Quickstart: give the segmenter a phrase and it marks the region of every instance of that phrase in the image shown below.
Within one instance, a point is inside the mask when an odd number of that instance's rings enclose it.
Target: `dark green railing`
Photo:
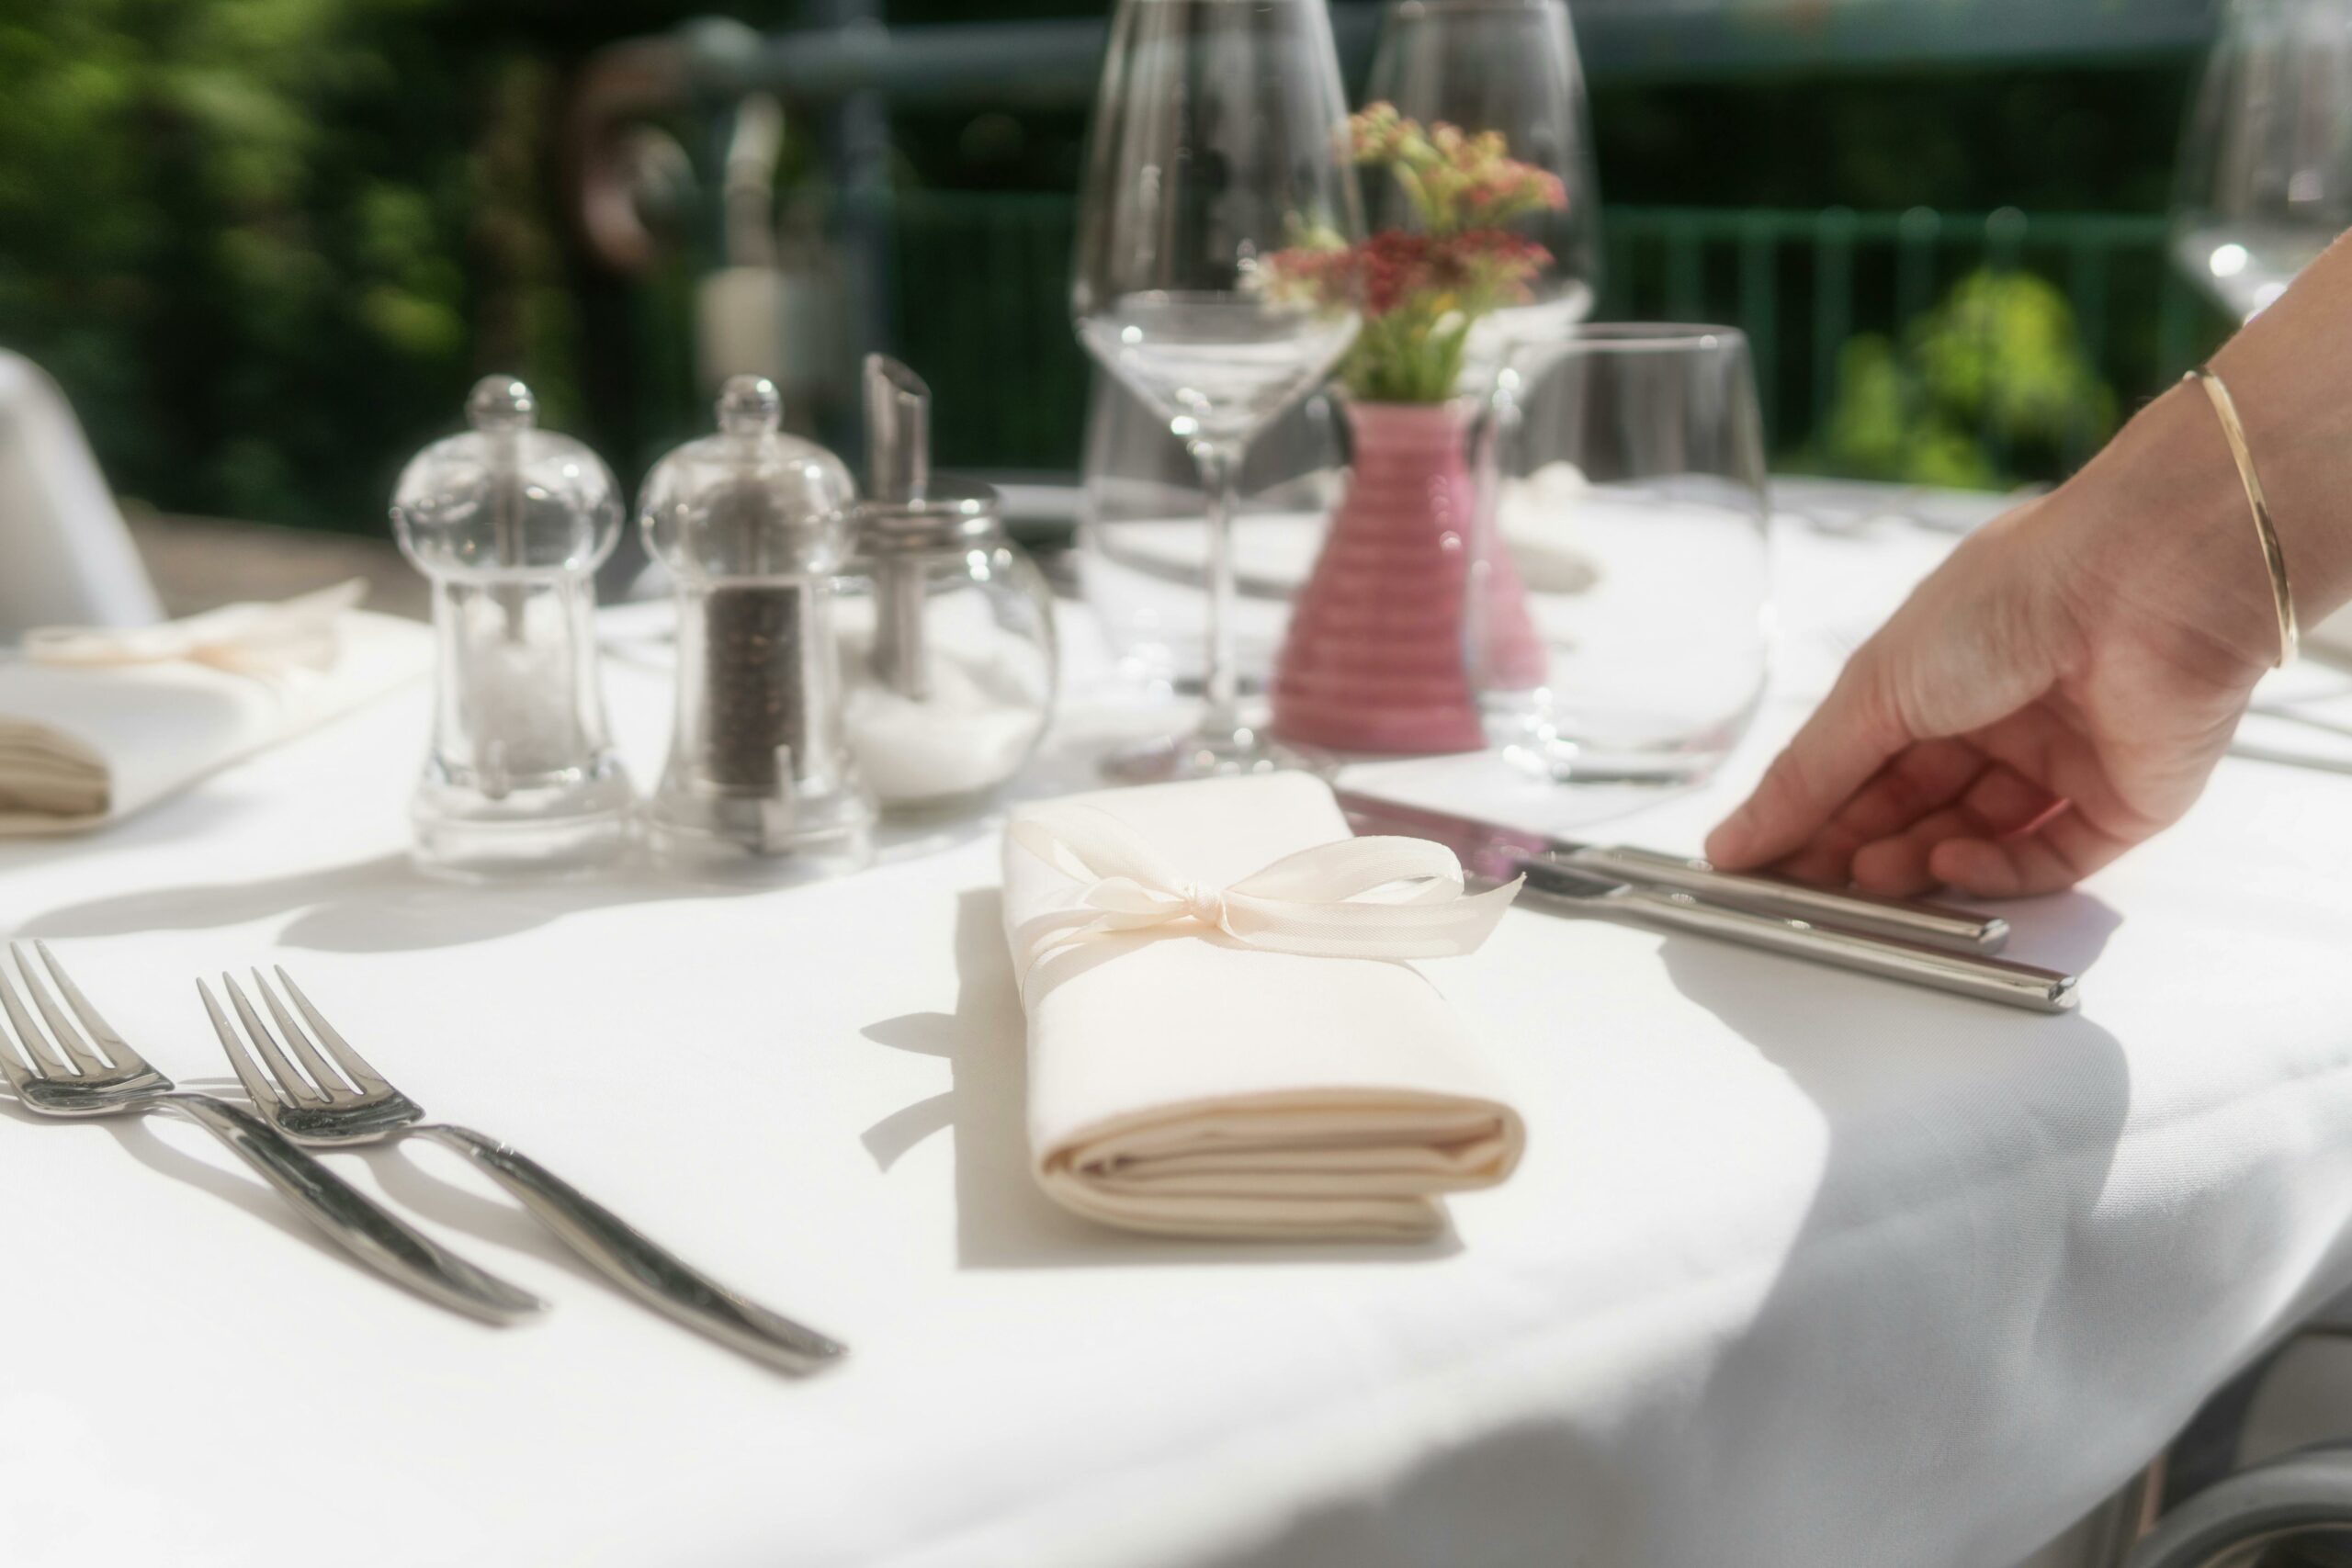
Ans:
[[[1754,345],[1770,441],[1784,456],[1804,448],[1831,410],[1844,347],[1859,333],[1899,337],[1960,279],[1979,270],[2031,272],[2064,295],[2083,355],[2120,409],[2160,389],[2210,345],[2222,326],[2165,265],[2165,220],[2154,215],[1903,212],[1805,211],[1611,207],[1604,214],[1604,280],[1600,314],[1610,319],[1713,320],[1742,327]],[[1072,203],[1062,196],[901,193],[890,204],[897,350],[933,381],[939,394],[936,435],[943,461],[957,465],[1069,469],[1075,466],[1089,373],[1065,318]],[[2104,434],[2100,411],[2086,404],[2070,423],[2062,457],[2078,463]]]
[[[1072,333],[1068,309],[1074,200],[1059,196],[925,193],[902,197],[895,203],[892,321],[898,353],[933,382],[935,391],[933,437],[943,463],[959,466],[1075,471],[1085,416],[1089,370]]]

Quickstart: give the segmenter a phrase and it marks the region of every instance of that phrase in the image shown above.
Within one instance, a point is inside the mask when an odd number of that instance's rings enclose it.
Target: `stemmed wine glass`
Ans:
[[[1526,301],[1494,311],[1474,325],[1465,354],[1460,389],[1467,396],[1486,397],[1520,346],[1561,342],[1590,310],[1598,283],[1598,193],[1591,155],[1589,112],[1568,17],[1562,0],[1402,0],[1385,14],[1367,91],[1368,100],[1390,102],[1403,116],[1427,124],[1442,120],[1473,134],[1499,132],[1511,157],[1555,175],[1567,194],[1565,207],[1534,210],[1513,221],[1513,231],[1544,245],[1551,260],[1532,281]],[[1368,202],[1373,228],[1412,225],[1410,204],[1395,182],[1374,182]]]
[[[1198,691],[1203,682],[1206,642],[1200,604],[1207,583],[1207,546],[1200,523],[1204,504],[1196,465],[1162,416],[1114,376],[1099,372],[1093,378],[1082,461],[1082,499],[1077,536],[1076,567],[1081,597],[1099,620],[1123,675],[1148,687]],[[1329,389],[1306,396],[1258,432],[1238,471],[1232,519],[1236,678],[1244,701],[1263,691],[1290,616],[1293,598],[1313,565],[1345,477],[1336,410]]]
[[[2175,259],[2189,277],[2234,316],[2248,321],[2278,296],[2294,276],[2352,222],[2352,0],[2233,0],[2211,53],[2182,142],[2173,226]]]
[[[1296,243],[1352,243],[1363,230],[1348,147],[1345,104],[1324,0],[1120,0],[1095,110],[1079,218],[1072,307],[1079,337],[1097,360],[1151,405],[1188,447],[1204,480],[1210,540],[1206,710],[1194,732],[1113,755],[1103,765],[1111,777],[1136,781],[1263,771],[1295,760],[1244,720],[1238,701],[1232,625],[1234,583],[1230,531],[1238,467],[1254,434],[1331,371],[1358,331],[1354,312],[1271,298],[1259,282],[1261,259]]]

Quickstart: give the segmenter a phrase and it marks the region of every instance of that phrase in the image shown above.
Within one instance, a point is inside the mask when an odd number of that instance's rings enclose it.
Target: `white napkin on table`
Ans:
[[[44,620],[68,617],[112,626],[132,626],[154,621],[162,613],[141,560],[75,415],[58,384],[29,359],[0,348],[0,641]]]
[[[28,634],[20,657],[0,663],[0,838],[85,830],[127,815],[233,761],[313,727],[418,676],[431,664],[431,632],[416,623],[356,610],[365,585],[352,582],[275,604],[237,604],[176,622],[133,629],[50,628]]]
[[[1247,896],[1250,888],[1304,899],[1296,873],[1255,875],[1298,852],[1351,840],[1349,827],[1326,785],[1307,774],[1287,773],[1112,791],[1017,808],[1004,848],[1004,917],[1028,1011],[1029,1125],[1035,1174],[1050,1195],[1074,1211],[1128,1229],[1235,1237],[1417,1239],[1442,1224],[1441,1194],[1500,1182],[1520,1159],[1524,1126],[1482,1069],[1477,1047],[1433,984],[1400,958],[1314,955],[1250,945],[1251,939],[1343,951],[1359,939],[1312,919],[1290,919],[1288,936],[1259,934],[1304,905]],[[1404,933],[1396,943],[1429,953],[1472,949],[1499,917],[1510,890],[1463,898],[1439,876],[1423,887],[1434,902],[1367,895]],[[1165,872],[1091,880],[1063,846],[1100,830],[1148,847]],[[1379,877],[1383,853],[1451,856],[1414,840],[1356,840],[1359,869]],[[1137,929],[1071,931],[1084,910],[1111,908]],[[1202,919],[1222,889],[1232,905],[1225,931]]]

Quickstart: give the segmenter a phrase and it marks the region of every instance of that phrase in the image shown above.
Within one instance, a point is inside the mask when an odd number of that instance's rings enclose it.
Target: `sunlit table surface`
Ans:
[[[2182,827],[2065,897],[2008,907],[2018,956],[2086,970],[2080,1016],[2046,1020],[1638,930],[1515,910],[1479,954],[1429,966],[1493,1055],[1531,1130],[1528,1159],[1506,1186],[1453,1200],[1450,1233],[1415,1247],[1271,1247],[1148,1240],[1102,1230],[1051,1207],[1026,1175],[1021,1020],[998,931],[993,820],[894,834],[874,870],[811,886],[723,894],[631,874],[559,886],[453,888],[407,866],[404,812],[427,705],[415,689],[234,770],[97,838],[0,849],[0,926],[48,939],[127,1035],[183,1082],[230,1087],[190,982],[243,964],[283,962],[364,1051],[430,1109],[511,1139],[722,1277],[853,1342],[850,1363],[807,1382],[777,1378],[608,1292],[450,1156],[404,1146],[333,1156],[338,1167],[558,1307],[534,1327],[485,1329],[384,1286],[311,1234],[232,1160],[175,1123],[43,1123],[0,1100],[0,1561],[39,1565],[759,1565],[1592,1564],[1996,1568],[2054,1533],[2153,1452],[2211,1387],[2352,1273],[2352,777],[2233,759]],[[1529,822],[1681,849],[1743,791],[1860,636],[1951,543],[1934,528],[1869,519],[1778,530],[1782,642],[1765,714],[1716,784],[1693,794],[1524,790],[1504,805]],[[1029,791],[1077,787],[1106,740],[1167,721],[1121,694],[1075,613],[1069,705]],[[667,683],[642,649],[607,661],[612,711],[638,778],[652,777],[666,737]]]

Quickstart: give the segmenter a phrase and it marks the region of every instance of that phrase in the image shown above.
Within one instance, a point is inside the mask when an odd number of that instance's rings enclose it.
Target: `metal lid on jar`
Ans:
[[[869,555],[960,547],[1001,533],[1001,506],[995,488],[978,481],[935,476],[931,472],[928,427],[931,397],[926,384],[904,364],[876,353],[865,359],[864,382],[868,446],[868,495],[856,508],[856,541],[859,553]]]
[[[717,403],[718,432],[672,450],[650,472],[640,492],[639,512],[649,547],[676,577],[702,581],[787,578],[831,572],[845,561],[855,486],[845,465],[820,446],[781,431],[781,400],[775,386],[763,377],[740,376],[728,380]]]
[[[585,445],[571,437],[537,428],[537,401],[527,386],[512,377],[494,374],[476,383],[467,402],[468,431],[430,444],[406,465],[398,479],[391,509],[395,533],[404,552],[427,573],[499,579],[585,574],[603,561],[617,540],[622,510],[617,486],[609,469]]]

